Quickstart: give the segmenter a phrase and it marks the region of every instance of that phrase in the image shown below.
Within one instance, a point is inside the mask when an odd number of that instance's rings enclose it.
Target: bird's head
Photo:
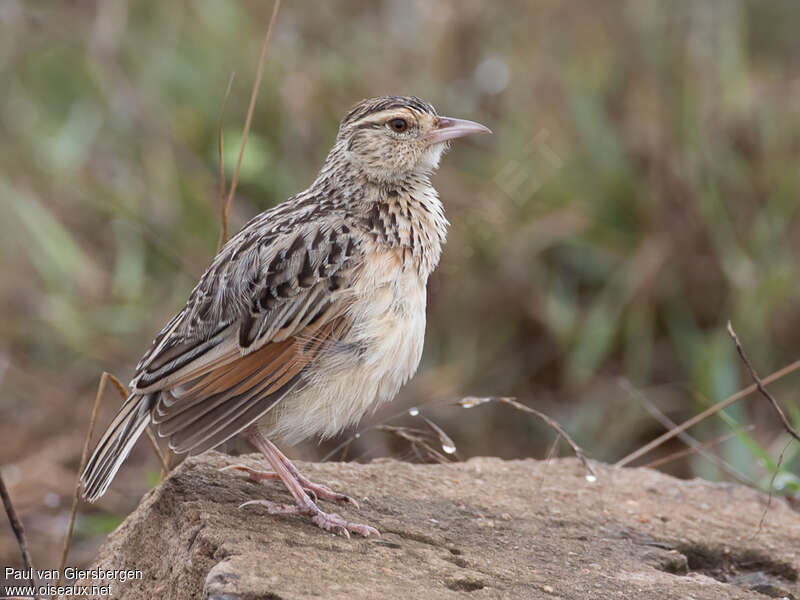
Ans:
[[[391,182],[401,180],[415,174],[428,174],[436,168],[443,153],[452,139],[478,133],[492,133],[487,127],[471,121],[440,116],[431,104],[417,97],[387,96],[362,100],[343,118],[337,138],[337,145],[347,161],[360,169],[369,179],[379,182]]]

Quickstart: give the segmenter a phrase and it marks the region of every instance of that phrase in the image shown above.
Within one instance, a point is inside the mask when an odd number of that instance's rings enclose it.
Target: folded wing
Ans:
[[[258,221],[248,225],[225,247],[195,288],[185,309],[166,326],[140,364],[132,384],[134,393],[147,394],[160,393],[151,414],[160,435],[169,438],[174,451],[198,453],[221,443],[260,418],[291,391],[302,384],[303,375],[324,353],[333,352],[351,327],[347,310],[352,297],[349,289],[358,273],[360,248],[350,229],[340,222],[316,219],[296,224],[288,231],[266,236]]]

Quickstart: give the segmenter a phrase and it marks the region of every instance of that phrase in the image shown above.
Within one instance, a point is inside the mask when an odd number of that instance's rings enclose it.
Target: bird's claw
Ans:
[[[312,521],[322,529],[336,533],[345,537],[350,538],[350,532],[356,533],[364,537],[368,537],[372,534],[380,538],[380,533],[376,528],[363,524],[348,522],[339,515],[335,513],[324,513],[320,511],[312,517]]]
[[[366,537],[373,535],[380,537],[380,532],[374,527],[364,524],[349,522],[336,513],[325,513],[314,504],[308,506],[292,505],[276,503],[268,500],[251,500],[240,505],[240,509],[249,505],[257,505],[264,506],[270,514],[311,514],[313,523],[322,529],[349,538],[351,532]]]
[[[262,471],[256,470],[241,464],[234,464],[230,465],[227,465],[218,469],[218,472],[237,471],[241,471],[247,473],[247,474],[251,480],[258,481],[268,479],[277,479],[278,477],[277,473],[270,471]]]

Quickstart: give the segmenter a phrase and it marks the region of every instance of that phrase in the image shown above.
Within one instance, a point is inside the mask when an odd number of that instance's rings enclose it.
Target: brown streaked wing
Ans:
[[[161,400],[153,413],[159,434],[170,439],[170,446],[176,451],[198,453],[217,445],[261,417],[298,383],[303,372],[324,352],[344,336],[351,325],[345,317],[337,317],[310,334],[304,331],[282,342],[268,343],[258,350],[217,368],[192,381],[181,383],[179,400],[167,407]]]
[[[229,362],[257,349],[265,343],[287,339],[313,323],[319,326],[343,310],[343,303],[337,291],[348,286],[361,249],[351,230],[338,217],[294,223],[294,228],[274,239],[268,238],[265,244],[252,241],[258,234],[245,228],[220,253],[193,292],[184,310],[156,340],[156,346],[144,359],[133,382],[133,391],[143,393],[172,389],[180,382],[200,376],[222,363]],[[253,226],[264,226],[257,220]]]
[[[197,285],[183,311],[156,340],[156,346],[143,361],[134,382],[134,393],[161,393],[151,415],[161,435],[170,438],[170,445],[179,452],[190,451],[196,453],[219,444],[261,416],[297,384],[305,368],[331,344],[339,340],[348,326],[342,319],[350,300],[346,291],[358,271],[362,249],[352,230],[335,214],[275,212],[275,222],[268,225],[264,217],[253,221],[226,245]]]

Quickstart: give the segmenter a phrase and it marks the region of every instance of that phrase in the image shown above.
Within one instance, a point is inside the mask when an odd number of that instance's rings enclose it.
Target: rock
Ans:
[[[382,531],[382,538],[342,538],[318,529],[307,517],[269,515],[261,506],[238,507],[249,499],[267,498],[289,503],[289,495],[278,482],[256,483],[235,472],[218,472],[223,465],[238,463],[264,469],[256,455],[235,458],[212,452],[186,461],[156,489],[149,493],[101,549],[95,567],[140,569],[143,578],[124,582],[96,579],[84,583],[111,586],[114,599],[155,598],[233,600],[321,598],[534,598],[593,599],[619,598],[730,599],[800,598],[798,579],[800,516],[779,498],[768,503],[766,495],[738,485],[679,480],[649,469],[618,469],[597,464],[598,480],[589,483],[580,464],[573,459],[504,461],[490,457],[443,465],[419,465],[383,459],[366,465],[350,463],[297,464],[306,476],[356,497],[362,508],[325,506],[354,521],[370,523]]]

